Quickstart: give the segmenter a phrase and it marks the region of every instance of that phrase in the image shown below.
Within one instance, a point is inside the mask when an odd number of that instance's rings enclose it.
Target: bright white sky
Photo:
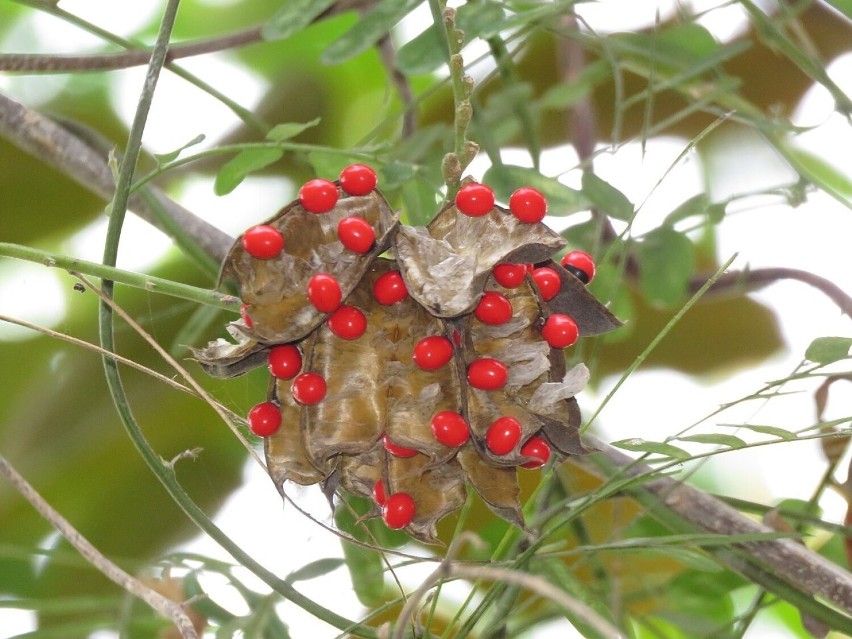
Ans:
[[[824,297],[799,283],[777,284],[754,297],[777,311],[787,348],[766,363],[710,379],[696,379],[665,371],[639,371],[617,394],[598,419],[601,437],[612,440],[638,436],[660,440],[712,412],[717,406],[757,390],[765,381],[787,376],[800,361],[807,345],[818,336],[850,334],[850,325]],[[820,193],[797,210],[761,205],[726,219],[719,236],[719,256],[723,260],[739,252],[735,268],[771,266],[799,267],[827,277],[846,290],[852,290],[849,240],[852,236],[852,211]],[[337,540],[293,511],[283,512],[267,477],[257,467],[248,466],[245,486],[228,501],[216,521],[237,541],[280,575],[313,559],[341,554]],[[689,156],[671,169],[686,143],[682,139],[651,139],[643,156],[638,145],[630,144],[596,159],[596,171],[636,203],[645,202],[636,221],[636,231],[654,227],[660,216],[704,187],[696,158]],[[770,502],[782,496],[808,498],[825,467],[817,444],[799,443],[717,456],[711,464],[718,477],[732,476],[742,483],[726,488],[744,498]],[[145,139],[148,150],[165,152],[203,132],[210,143],[236,123],[232,114],[168,73],[162,76]],[[251,177],[227,197],[215,197],[209,180],[191,180],[176,197],[186,206],[233,234],[268,216],[293,196],[295,186],[283,180]],[[0,262],[0,311],[50,326],[60,323],[65,307],[56,275],[42,267]],[[798,124],[820,125],[800,142],[841,169],[850,166],[851,139],[849,125],[833,114],[828,94],[819,88],[811,90],[796,115]],[[626,30],[653,23],[657,7],[664,17],[675,3],[612,0],[578,5],[578,12],[598,31]],[[116,3],[109,0],[63,0],[63,8],[125,35],[149,20],[162,3]],[[23,41],[31,51],[33,33],[44,51],[56,52],[56,42],[63,42],[62,51],[86,51],[100,43],[55,19],[38,16],[20,27],[2,45],[3,51],[17,51]],[[718,421],[772,424],[795,430],[815,422],[810,396],[795,395],[763,405],[749,404]],[[750,149],[750,154],[731,154],[726,160],[731,170],[710,189],[720,198],[759,178],[780,184],[789,177],[767,149]],[[263,94],[264,84],[221,56],[211,55],[184,63],[188,69],[216,85],[228,87],[249,106]],[[143,270],[171,243],[144,224],[128,220],[138,251],[122,246],[121,266]],[[35,77],[0,77],[0,89],[34,106],[64,83],[61,76]],[[303,591],[344,615],[357,617],[361,608],[350,592],[329,592],[329,579],[304,583]],[[70,239],[64,250],[83,259],[99,260],[105,224],[100,222]],[[737,6],[711,13],[701,21],[721,39],[731,38],[744,24]],[[125,118],[131,120],[143,71],[138,69],[117,74],[120,89],[117,106]],[[333,638],[337,632],[317,628],[314,619],[290,606],[286,615],[294,637]],[[28,614],[0,610],[0,638],[12,636],[32,626]],[[829,70],[838,83],[852,94],[852,57],[836,61]],[[558,149],[543,155],[543,173],[557,174],[571,149]],[[586,390],[580,402],[589,411],[599,403],[617,380],[609,378],[596,392]],[[301,496],[316,515],[327,517],[327,507],[315,491],[303,490]],[[834,394],[829,416],[852,415],[852,401]],[[426,11],[407,19],[401,37],[419,31],[430,17]],[[204,538],[187,545],[188,550],[222,557],[220,549]],[[822,504],[833,519],[842,519],[843,501],[829,494]],[[0,339],[28,339],[29,334],[0,325]],[[757,625],[747,637],[772,636],[772,630]],[[528,159],[509,150],[507,160],[522,164]],[[476,177],[488,167],[479,160],[470,169]],[[415,585],[428,565],[404,579]],[[579,174],[568,173],[563,179],[575,186]],[[693,432],[712,432],[714,421]],[[345,584],[348,577],[341,571],[334,582]],[[671,172],[655,191],[653,187],[670,168]],[[703,8],[723,3],[695,2]]]

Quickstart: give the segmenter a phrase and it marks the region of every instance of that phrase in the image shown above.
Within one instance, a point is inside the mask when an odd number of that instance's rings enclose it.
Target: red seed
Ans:
[[[432,432],[436,440],[443,445],[450,447],[458,447],[466,443],[469,437],[469,427],[467,421],[458,413],[451,411],[441,411],[433,416],[431,423]]]
[[[338,237],[343,245],[348,249],[357,253],[364,254],[369,252],[374,245],[375,237],[375,232],[368,222],[362,218],[354,216],[344,217],[339,223],[337,230]]]
[[[527,223],[538,223],[545,217],[547,209],[547,202],[545,196],[537,190],[531,187],[523,187],[518,189],[510,196],[509,203],[510,211],[521,221]]]
[[[532,277],[538,288],[541,297],[544,301],[548,301],[554,298],[558,293],[561,288],[561,280],[557,272],[553,269],[546,267],[542,267],[533,270]]]
[[[278,379],[291,379],[297,375],[300,371],[302,366],[302,357],[298,348],[291,344],[274,346],[270,351],[268,357],[268,367],[271,374]]]
[[[362,336],[366,330],[367,324],[367,320],[363,312],[355,307],[344,305],[339,308],[329,317],[328,322],[329,329],[337,336],[346,340],[355,340]]]
[[[395,529],[400,529],[405,527],[413,520],[415,512],[415,506],[413,498],[407,493],[399,492],[388,496],[381,508],[382,512],[382,517],[388,528]]]
[[[339,177],[340,186],[347,194],[358,196],[362,196],[371,192],[377,186],[377,176],[375,171],[369,166],[362,164],[353,164],[342,170]]]
[[[249,330],[253,329],[254,324],[252,319],[249,314],[248,310],[250,306],[246,304],[242,304],[240,310],[240,314],[242,319],[246,326]]]
[[[452,359],[453,353],[453,346],[449,339],[443,336],[430,336],[422,339],[415,345],[412,356],[415,364],[421,369],[430,371],[438,369],[444,366]]]
[[[490,291],[484,293],[477,306],[474,313],[478,320],[486,324],[493,325],[503,324],[511,319],[513,312],[513,308],[511,303],[503,294],[496,292]]]
[[[375,282],[373,288],[373,293],[374,297],[380,304],[387,305],[392,305],[405,299],[408,295],[408,291],[404,281],[399,271],[390,271],[380,276]]]
[[[342,298],[342,292],[339,283],[333,276],[324,273],[320,273],[311,277],[307,286],[307,295],[310,302],[321,312],[326,313],[330,313],[336,310],[340,305]]]
[[[327,391],[327,387],[325,379],[319,374],[312,372],[305,372],[297,376],[294,380],[291,387],[291,392],[294,398],[299,404],[306,405],[313,405],[318,403],[324,398]]]
[[[542,335],[551,347],[561,349],[572,345],[577,341],[579,334],[579,330],[575,321],[569,316],[562,314],[553,314],[546,319],[541,329]]]
[[[386,502],[386,497],[384,485],[383,481],[380,480],[375,483],[372,491],[374,500],[378,506],[383,506]]]
[[[257,259],[271,259],[279,255],[284,246],[284,238],[280,231],[272,226],[264,225],[259,225],[250,228],[243,233],[241,240],[242,246],[247,253]]]
[[[278,406],[271,402],[264,402],[256,405],[248,412],[248,423],[250,429],[256,436],[267,437],[273,434],[279,429],[281,422],[281,415]]]
[[[541,437],[537,436],[533,436],[521,447],[520,454],[523,456],[536,458],[520,465],[524,468],[533,469],[542,466],[550,459],[551,451],[549,444]]]
[[[303,208],[312,213],[324,213],[329,211],[336,205],[338,198],[338,190],[336,184],[324,179],[313,179],[304,184],[299,191],[299,200]]]
[[[507,416],[503,416],[494,421],[489,427],[485,437],[486,445],[490,451],[496,455],[505,455],[511,452],[517,445],[520,440],[522,429],[520,423],[514,418]]]
[[[584,284],[588,284],[594,279],[596,268],[593,258],[586,252],[578,250],[574,250],[566,254],[561,261],[561,265],[583,282]]]
[[[527,270],[524,264],[501,263],[495,266],[493,270],[494,277],[498,284],[506,288],[513,289],[521,285],[524,281],[526,276]]]
[[[387,434],[382,434],[382,442],[383,446],[387,452],[397,457],[406,458],[412,457],[419,452],[415,449],[401,446],[396,444],[391,441]]]
[[[471,183],[462,187],[457,194],[455,200],[455,204],[459,211],[469,216],[474,217],[482,216],[486,214],[494,208],[495,198],[493,190],[486,185],[477,183]]]
[[[470,384],[477,389],[486,390],[497,390],[502,388],[506,383],[508,379],[508,369],[503,363],[496,359],[490,358],[480,358],[472,362],[469,366],[467,372],[467,378]]]

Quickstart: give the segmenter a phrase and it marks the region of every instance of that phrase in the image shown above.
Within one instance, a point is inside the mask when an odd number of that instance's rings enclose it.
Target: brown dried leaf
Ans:
[[[614,330],[623,324],[610,312],[608,308],[592,295],[581,281],[557,263],[550,261],[548,263],[537,265],[549,267],[559,274],[561,281],[561,287],[559,293],[551,300],[545,303],[552,313],[560,313],[572,317],[578,326],[581,337],[596,335]]]
[[[517,480],[517,471],[513,468],[495,467],[483,459],[472,445],[468,444],[462,448],[456,458],[474,489],[493,512],[502,518],[522,528],[524,527],[523,517],[521,513],[519,498],[520,490]]]

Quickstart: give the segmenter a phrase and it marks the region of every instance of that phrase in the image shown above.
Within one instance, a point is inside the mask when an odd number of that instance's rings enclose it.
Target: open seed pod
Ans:
[[[300,192],[300,198],[267,223],[250,229],[236,243],[223,266],[223,277],[235,277],[248,313],[229,329],[237,344],[220,340],[194,352],[201,365],[213,376],[230,377],[267,362],[273,378],[268,397],[249,413],[249,427],[264,439],[269,473],[276,483],[322,484],[328,494],[340,489],[374,500],[373,515],[425,542],[435,542],[437,521],[461,507],[469,484],[496,514],[522,527],[517,468],[536,468],[551,460],[587,452],[579,437],[580,412],[574,397],[586,384],[589,371],[581,364],[567,371],[563,351],[580,336],[599,334],[621,325],[572,273],[549,260],[566,242],[540,222],[546,203],[540,193],[524,188],[527,205],[532,191],[532,210],[496,207],[490,188],[477,184],[464,186],[453,204],[442,209],[426,229],[401,226],[376,186],[375,172],[361,164],[343,170],[339,183],[311,180]],[[379,256],[389,249],[394,259]]]

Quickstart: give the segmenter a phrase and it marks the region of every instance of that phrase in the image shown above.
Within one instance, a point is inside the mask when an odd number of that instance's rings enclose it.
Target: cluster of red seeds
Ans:
[[[329,315],[326,323],[333,334],[344,340],[356,340],[365,333],[368,319],[360,309],[343,304],[340,283],[330,274],[317,273],[308,280],[306,296],[318,311]],[[324,399],[327,389],[325,378],[313,371],[302,372],[302,355],[297,345],[286,344],[271,347],[267,365],[273,378],[292,380],[291,395],[301,405],[315,405]],[[493,270],[493,278],[502,288],[511,289],[521,286],[529,274],[545,302],[554,298],[561,288],[561,279],[554,269],[526,264],[500,263]],[[462,337],[455,332],[455,344],[443,335],[429,335],[416,342],[411,355],[414,365],[426,371],[438,370],[451,362]],[[403,491],[386,496],[383,481],[378,481],[372,494],[388,527],[402,529],[413,520],[416,509],[413,498]],[[285,239],[280,231],[269,225],[257,225],[242,235],[242,247],[254,258],[264,260],[276,259],[284,249]],[[467,380],[472,387],[486,391],[498,391],[506,385],[509,375],[508,367],[496,358],[482,357],[471,362],[466,371]],[[470,425],[460,413],[443,409],[431,418],[431,430],[437,442],[449,447],[460,447],[470,439]],[[299,192],[299,202],[307,212],[325,214],[334,208],[340,195],[338,187],[328,180],[314,179],[303,185]],[[337,227],[338,239],[346,249],[363,254],[373,249],[376,232],[365,219],[355,216],[342,218]],[[522,434],[521,423],[505,415],[494,421],[487,430],[484,443],[494,455],[508,455],[519,444]],[[542,221],[548,208],[545,197],[536,189],[524,187],[514,192],[509,200],[510,211],[522,222],[531,224]],[[462,214],[475,217],[485,215],[494,209],[495,197],[492,189],[484,184],[470,183],[460,189],[454,204]],[[485,291],[474,311],[476,319],[486,325],[504,324],[513,318],[513,305],[504,294],[496,291]],[[552,348],[562,349],[572,345],[578,339],[578,327],[570,316],[550,313],[541,326],[542,336]],[[367,195],[377,186],[377,175],[370,167],[356,163],[343,170],[339,178],[340,190],[349,195]],[[395,305],[409,296],[406,285],[399,271],[388,271],[375,281],[372,292],[374,299],[381,305]],[[280,409],[275,402],[265,401],[249,410],[248,421],[251,432],[262,437],[272,436],[281,425]],[[533,436],[520,447],[520,454],[532,459],[521,465],[525,468],[538,468],[550,459],[551,450],[545,438]],[[562,265],[586,284],[594,277],[595,267],[591,257],[582,251],[573,251],[562,258]],[[403,458],[418,455],[418,450],[397,445],[384,434],[381,441],[388,454]],[[252,329],[252,321],[244,305],[241,314],[247,327]]]

